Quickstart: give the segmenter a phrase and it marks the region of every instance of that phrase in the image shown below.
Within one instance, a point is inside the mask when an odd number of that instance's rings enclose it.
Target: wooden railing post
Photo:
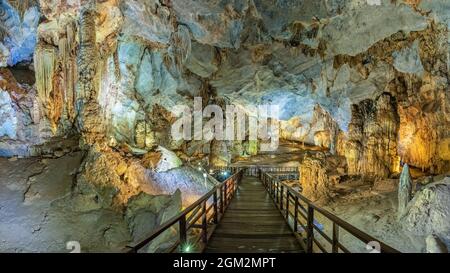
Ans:
[[[288,221],[289,217],[289,209],[290,193],[288,189],[286,191],[286,218]],[[283,190],[284,186],[282,189],[282,193],[283,195]]]
[[[214,224],[218,224],[218,213],[219,213],[218,209],[218,205],[217,190],[216,190],[213,195],[214,214],[214,217],[213,218]]]
[[[277,198],[280,204],[280,208],[282,212],[283,209],[283,197],[284,187],[285,186],[281,185],[281,192],[279,192],[279,198]]]
[[[275,200],[277,200],[276,197],[276,188],[275,188],[276,186],[274,181],[273,178],[269,177],[271,185],[272,191],[272,196],[273,196]]]
[[[273,181],[267,177],[268,183],[268,187],[270,196],[273,198]]]
[[[235,183],[234,179],[231,179],[230,182],[230,191],[231,189],[230,194],[230,199],[231,199],[234,193],[235,189],[235,185],[234,181]]]
[[[333,229],[332,246],[332,253],[338,253],[339,251],[339,227],[334,221],[333,223]]]
[[[205,200],[202,205],[202,240],[204,244],[207,244],[207,214],[206,210],[207,206],[207,201]]]
[[[225,182],[224,185],[224,204],[223,202],[224,209],[224,211],[227,206],[228,201],[227,198],[228,200],[227,189],[227,182]]]
[[[298,230],[298,207],[299,203],[298,196],[295,196],[294,214],[294,232],[297,232]]]
[[[179,226],[180,240],[180,247],[182,248],[186,245],[187,239],[186,221],[186,215],[184,215],[180,218],[179,222]],[[181,250],[182,252],[182,249]]]
[[[272,194],[274,197],[276,201],[277,199],[276,184],[272,177],[270,177],[270,179],[273,191],[272,189]]]
[[[220,186],[220,211],[223,216],[224,210],[224,201],[223,188],[224,190],[223,186]]]
[[[308,205],[307,222],[307,250],[306,248],[307,253],[312,253],[313,251],[314,231],[314,210],[312,206]]]

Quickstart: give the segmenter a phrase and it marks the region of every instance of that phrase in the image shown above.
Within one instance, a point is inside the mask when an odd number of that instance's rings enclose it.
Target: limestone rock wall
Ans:
[[[0,68],[0,102],[1,106],[0,113],[0,155],[8,157],[19,155],[22,156],[29,156],[40,155],[35,147],[48,141],[53,135],[49,120],[43,117],[44,114],[35,88],[26,84],[21,84],[16,81],[11,71],[5,68]]]
[[[87,149],[96,144],[109,153],[109,149],[139,157],[161,146],[173,151],[184,158],[212,153],[210,158],[224,164],[245,151],[252,154],[258,153],[258,143],[236,143],[223,149],[202,141],[173,141],[169,128],[176,118],[170,111],[178,104],[192,106],[194,97],[201,97],[205,105],[209,103],[233,104],[243,108],[247,105],[276,104],[280,106],[281,138],[320,146],[334,154],[346,156],[349,174],[377,177],[385,177],[398,172],[400,160],[430,173],[444,173],[450,169],[448,145],[449,107],[448,82],[449,52],[448,17],[444,11],[449,8],[445,1],[363,1],[357,0],[335,1],[222,1],[218,3],[202,0],[63,1],[59,0],[21,1],[6,0],[1,2],[0,61],[9,71],[18,62],[32,62],[37,84],[25,88],[20,84],[3,86],[0,135],[3,155],[29,155],[30,147],[56,136],[80,134]],[[25,89],[26,103],[16,101],[18,89]],[[26,137],[13,133],[19,128],[29,128]]]
[[[11,1],[0,1],[0,67],[11,66],[23,61],[31,61],[36,42],[37,31],[40,15],[38,4],[36,0],[15,0]]]

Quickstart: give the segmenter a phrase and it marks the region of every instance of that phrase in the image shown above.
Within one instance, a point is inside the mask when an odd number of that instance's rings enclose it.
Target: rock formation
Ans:
[[[211,143],[209,163],[211,166],[220,167],[228,166],[231,162],[231,154],[229,151],[231,150],[229,146],[231,146],[225,141],[215,141],[215,140],[211,142]]]
[[[100,119],[101,115],[99,104],[97,100],[98,94],[98,89],[96,81],[98,59],[98,50],[96,42],[96,9],[94,1],[89,1],[82,9],[80,13],[79,24],[79,48],[77,60],[78,79],[76,91],[76,105],[78,114],[78,126],[85,143],[89,144],[102,141],[104,137],[103,123]]]
[[[144,1],[136,0],[122,2],[109,0],[91,4],[87,1],[76,3],[37,1],[2,3],[6,23],[38,17],[33,10],[38,10],[46,20],[30,24],[21,22],[22,31],[12,34],[17,41],[20,33],[37,36],[37,46],[33,45],[37,95],[39,119],[49,124],[50,135],[39,134],[42,143],[47,137],[66,135],[73,132],[81,133],[85,142],[93,144],[99,138],[149,151],[157,144],[176,150],[190,148],[188,154],[205,152],[202,145],[170,141],[169,126],[175,120],[170,115],[171,107],[178,104],[191,105],[193,96],[223,100],[242,107],[249,104],[278,104],[281,108],[280,118],[282,138],[321,146],[346,157],[350,173],[374,177],[385,177],[398,172],[400,160],[433,173],[442,173],[449,168],[444,147],[448,137],[445,130],[449,122],[446,113],[450,101],[445,93],[447,68],[444,17],[436,10],[439,4],[410,6],[410,3],[386,3],[371,5],[353,1],[314,4],[308,3],[292,3],[288,15],[275,22],[269,14],[277,14],[286,8],[284,4],[271,5],[263,1],[222,4],[214,8],[208,3],[156,2],[152,5]],[[428,23],[422,10],[431,10],[432,23]],[[340,30],[343,25],[351,30],[344,40]],[[17,62],[30,61],[33,52],[27,51],[29,56],[18,58]],[[391,18],[392,24],[374,27],[386,18]],[[353,45],[344,44],[348,39],[354,41]],[[309,12],[316,14],[318,21],[310,16]],[[162,113],[164,122],[157,119]],[[12,55],[9,48],[4,54]],[[195,10],[197,17],[191,16]]]
[[[375,177],[387,177],[389,174],[398,170],[399,160],[397,153],[397,147],[396,143],[399,123],[395,105],[395,102],[391,96],[387,94],[382,94],[376,101],[368,100],[364,100],[358,105],[354,105],[352,109],[352,119],[349,125],[349,138],[345,152],[349,168],[349,174],[360,174]]]
[[[147,235],[150,230],[167,221],[181,210],[182,205],[181,200],[181,192],[177,191],[172,197],[164,196],[151,196],[144,194],[140,194],[133,197],[129,202],[126,209],[125,218],[128,222],[134,242],[138,243]],[[169,230],[161,235],[156,242],[152,242],[147,248],[146,251],[151,253],[158,252],[162,252],[173,244],[176,231]]]
[[[448,250],[446,246],[437,236],[433,235],[429,235],[426,239],[426,252],[429,253],[448,253]]]
[[[417,191],[406,209],[407,212],[402,220],[405,229],[414,234],[427,236],[433,234],[443,238],[448,238],[450,229],[449,224],[450,213],[448,209],[450,200],[450,178],[446,176],[443,180],[432,183],[426,186],[418,192]]]
[[[23,1],[16,0],[12,1],[0,1],[0,65],[1,67],[14,65],[25,60],[27,61],[31,61],[36,42],[36,37],[40,14],[38,4],[36,0],[25,0]]]
[[[410,174],[409,167],[406,163],[403,167],[402,174],[401,172],[398,191],[398,217],[401,218],[405,213],[409,202],[411,201],[412,197],[412,179]]]
[[[343,174],[342,171],[345,170],[345,161],[341,158],[337,156],[326,155],[321,153],[314,156],[309,156],[304,159],[299,168],[300,170],[300,182],[302,189],[302,194],[314,202],[320,204],[324,204],[332,200],[334,186],[338,184]]]

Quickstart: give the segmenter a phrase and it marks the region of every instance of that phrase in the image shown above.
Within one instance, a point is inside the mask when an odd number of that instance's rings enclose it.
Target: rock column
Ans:
[[[104,136],[103,124],[97,99],[98,92],[96,83],[97,71],[97,64],[99,59],[96,41],[96,29],[95,20],[96,14],[94,1],[91,1],[83,7],[81,13],[79,21],[79,36],[80,46],[77,61],[78,71],[77,98],[78,120],[78,126],[85,144],[92,144],[96,142]]]
[[[403,216],[406,212],[406,208],[408,204],[412,198],[412,179],[410,175],[409,167],[406,163],[403,167],[403,169],[400,177],[398,193],[398,216],[399,218]]]

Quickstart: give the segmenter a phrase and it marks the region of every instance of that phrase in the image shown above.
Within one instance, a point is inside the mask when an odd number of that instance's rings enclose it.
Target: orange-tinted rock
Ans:
[[[143,158],[142,159],[142,163],[145,168],[155,170],[157,167],[162,157],[162,153],[160,152],[148,152],[150,153],[145,154]]]
[[[300,172],[300,182],[302,189],[302,194],[314,202],[321,203],[326,203],[332,200],[333,196],[333,189],[335,185],[339,183],[345,169],[345,162],[344,158],[336,156],[328,156],[322,153],[320,153],[315,156],[309,156],[304,159],[299,168]]]
[[[352,111],[352,120],[349,126],[349,139],[346,145],[345,152],[350,174],[360,174],[372,177],[386,177],[392,173],[398,172],[399,159],[397,155],[397,137],[399,122],[394,98],[387,94],[383,94],[376,101],[368,100],[363,101],[358,105],[354,105]]]

